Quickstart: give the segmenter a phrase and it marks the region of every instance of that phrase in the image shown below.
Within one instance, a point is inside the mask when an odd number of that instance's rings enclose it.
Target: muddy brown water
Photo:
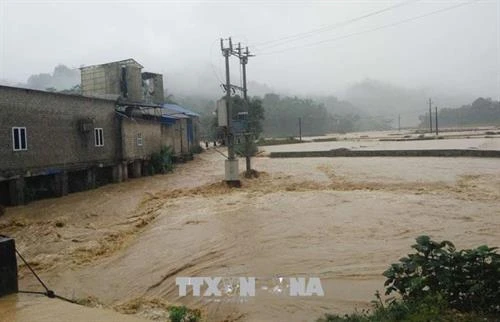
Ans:
[[[327,312],[343,313],[368,307],[376,290],[384,290],[382,272],[393,262],[409,252],[416,236],[426,233],[434,238],[453,240],[458,248],[473,247],[484,244],[499,246],[500,240],[500,162],[494,159],[462,158],[350,158],[284,159],[254,158],[253,165],[262,173],[258,179],[244,180],[242,189],[230,189],[221,184],[223,176],[223,160],[220,154],[210,150],[189,163],[181,165],[171,174],[138,179],[60,198],[38,201],[23,207],[9,208],[0,219],[0,231],[16,238],[17,247],[29,260],[47,283],[60,294],[84,302],[90,306],[105,307],[146,319],[165,319],[164,308],[173,303],[200,308],[208,321],[232,320],[251,321],[312,321]],[[180,297],[174,280],[179,276],[255,277],[263,282],[278,277],[317,277],[321,279],[325,297],[292,297],[261,289],[263,283],[257,282],[257,295],[242,302],[234,298]],[[9,307],[11,313],[22,312],[20,320],[28,321],[34,299],[30,296],[29,301],[0,301],[0,311]],[[36,281],[22,265],[20,271],[20,288],[40,290]],[[57,315],[62,308],[47,307],[48,314]],[[104,321],[114,319],[103,314]],[[74,312],[85,317],[85,311]]]

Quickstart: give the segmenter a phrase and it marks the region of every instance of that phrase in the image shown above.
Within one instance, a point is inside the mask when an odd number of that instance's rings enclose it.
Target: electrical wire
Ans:
[[[377,31],[388,28],[393,27],[423,18],[440,13],[448,11],[480,1],[481,0],[473,0],[468,2],[462,3],[437,10],[421,15],[402,20],[397,22],[384,25],[370,29],[341,36],[320,41],[302,45],[298,46],[295,46],[275,51],[260,53],[259,56],[263,56],[276,54],[291,50],[314,47],[315,46],[340,40],[360,35]]]
[[[326,32],[340,28],[350,24],[372,16],[378,15],[385,12],[416,2],[421,0],[408,0],[383,9],[379,10],[335,24],[315,29],[309,31],[296,34],[277,39],[256,44],[255,47],[260,49],[268,47],[267,49],[285,44],[291,42],[313,36],[317,34]]]
[[[213,48],[215,44],[215,43],[219,41],[219,39],[217,39],[211,44],[209,56],[210,62],[211,67],[215,77],[221,84],[225,82],[222,81],[222,76],[217,73],[216,67],[213,63]]]
[[[20,258],[39,282],[45,290],[45,292],[31,291],[17,291],[20,293],[44,295],[50,298],[57,298],[74,304],[77,302],[75,301],[67,298],[56,294],[55,293],[54,291],[49,289],[46,285],[36,273],[29,264],[20,253],[17,249],[15,251]]]

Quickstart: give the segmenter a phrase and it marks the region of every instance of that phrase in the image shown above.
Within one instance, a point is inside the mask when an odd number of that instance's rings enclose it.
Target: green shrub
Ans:
[[[255,156],[258,152],[258,148],[255,142],[251,141],[247,142],[243,138],[239,144],[235,144],[234,148],[237,155],[241,157],[245,157],[248,153],[250,157],[251,156]],[[248,152],[247,151],[248,148]]]
[[[500,321],[500,254],[496,254],[496,248],[485,246],[457,251],[450,241],[433,242],[428,236],[419,236],[412,247],[416,252],[400,259],[398,263],[393,264],[383,274],[387,279],[385,283],[386,295],[394,293],[400,295],[398,299],[390,298],[384,303],[377,291],[372,311],[363,311],[345,315],[327,314],[316,321],[321,322],[337,322],[341,321],[358,322],[386,322],[407,321],[411,322],[430,321],[455,321],[460,322],[491,321]]]
[[[171,322],[197,322],[201,320],[201,312],[198,310],[191,310],[184,306],[173,306],[169,308],[169,317]]]
[[[190,152],[193,154],[199,154],[203,152],[203,148],[198,144],[196,144],[190,147]]]
[[[421,236],[416,239],[417,243],[411,247],[417,252],[400,259],[399,263],[394,264],[382,274],[387,278],[385,283],[387,295],[395,292],[401,295],[404,301],[409,301],[421,299],[428,295],[442,294],[449,304],[450,308],[465,312],[500,313],[500,255],[496,253],[496,248],[491,248],[487,246],[481,246],[475,249],[456,251],[454,246],[450,241],[434,242],[427,236]]]
[[[149,167],[149,171],[151,175],[159,173],[165,173],[169,172],[173,170],[173,152],[171,146],[165,146],[158,152],[151,154],[150,159]]]

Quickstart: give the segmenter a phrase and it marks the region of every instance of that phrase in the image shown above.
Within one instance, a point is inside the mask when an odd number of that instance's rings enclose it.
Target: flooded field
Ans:
[[[308,142],[297,144],[267,146],[263,148],[267,153],[271,152],[312,151],[322,151],[343,148],[354,150],[400,150],[404,149],[408,150],[437,149],[463,149],[486,150],[500,150],[500,136],[469,138],[464,137],[458,138],[437,139],[427,140],[395,141],[384,141],[391,140],[402,139],[403,133],[398,137],[391,136],[386,133],[376,132],[372,136],[366,135],[339,137],[336,141],[322,142]],[[321,139],[327,141],[328,137],[317,137],[313,138],[306,138],[303,140]]]
[[[383,290],[382,271],[409,251],[417,235],[427,234],[434,238],[452,240],[459,249],[486,244],[500,247],[500,161],[496,159],[464,158],[336,158],[270,159],[266,157],[253,158],[253,167],[262,173],[258,179],[244,180],[242,189],[229,189],[223,183],[223,157],[212,149],[200,155],[192,162],[178,166],[174,173],[138,179],[60,198],[38,201],[23,207],[9,208],[0,219],[0,232],[15,237],[18,249],[56,292],[69,298],[84,299],[91,306],[106,307],[144,319],[160,319],[164,316],[161,308],[170,303],[183,304],[201,309],[208,321],[312,321],[327,312],[345,312],[368,307],[376,290]],[[174,279],[180,276],[218,276],[227,277],[254,276],[264,281],[279,277],[321,277],[325,297],[289,297],[258,289],[256,296],[244,302],[179,295]],[[33,304],[23,302],[28,295],[18,295],[20,300],[0,301],[0,310],[6,310],[8,319],[27,320]],[[20,289],[42,290],[22,264],[20,271]],[[304,150],[307,144],[266,147],[265,151],[289,151],[288,147]],[[498,139],[476,139],[475,146],[498,146]],[[321,142],[321,149],[340,142]],[[53,307],[54,315],[63,308]],[[239,170],[245,167],[242,159]]]

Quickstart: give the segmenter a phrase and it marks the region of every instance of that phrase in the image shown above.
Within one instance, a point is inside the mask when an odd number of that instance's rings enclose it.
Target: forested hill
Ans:
[[[471,104],[463,106],[459,108],[445,108],[438,110],[438,121],[440,127],[454,127],[477,126],[500,126],[500,101],[495,101],[489,98],[478,98]],[[429,115],[428,113],[420,116],[420,126],[424,127],[428,126]]]
[[[368,130],[385,130],[391,128],[391,120],[376,118],[372,118],[368,115],[347,101],[342,101],[332,96],[314,98],[316,99],[293,97],[281,97],[276,94],[266,94],[262,100],[265,118],[263,122],[263,135],[270,137],[287,137],[299,135],[299,118],[301,125],[301,133],[305,136],[316,136],[334,132],[341,133]]]

